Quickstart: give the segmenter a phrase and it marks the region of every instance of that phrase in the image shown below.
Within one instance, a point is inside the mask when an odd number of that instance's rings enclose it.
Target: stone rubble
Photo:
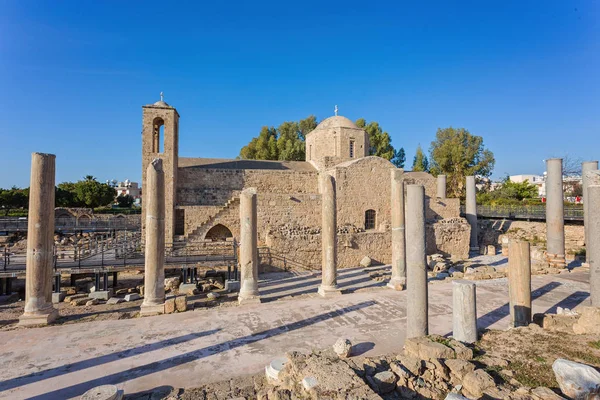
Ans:
[[[577,399],[596,400],[600,399],[600,373],[593,368],[587,365],[563,359],[557,359],[552,366],[557,381],[563,394],[570,398]]]

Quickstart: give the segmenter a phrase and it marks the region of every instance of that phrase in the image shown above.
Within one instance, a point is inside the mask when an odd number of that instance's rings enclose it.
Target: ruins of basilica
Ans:
[[[179,157],[179,114],[176,108],[161,100],[143,107],[142,154],[142,182],[146,182],[146,167],[156,158],[162,158],[165,175],[165,240],[168,246],[176,242],[197,243],[205,241],[240,241],[240,193],[247,188],[255,188],[257,193],[257,232],[261,266],[310,268],[317,269],[321,266],[321,194],[318,187],[318,174],[325,173],[334,178],[336,191],[337,235],[337,263],[340,268],[358,265],[363,257],[368,256],[376,262],[391,264],[391,171],[397,168],[386,159],[369,155],[369,135],[346,117],[335,115],[324,120],[306,136],[306,161],[277,161],[194,158]],[[440,253],[458,259],[468,259],[471,226],[460,215],[459,199],[445,197],[445,182],[438,185],[437,179],[425,172],[407,172],[400,175],[405,184],[422,184],[425,188],[426,206],[427,254]],[[146,220],[144,207],[142,221]]]

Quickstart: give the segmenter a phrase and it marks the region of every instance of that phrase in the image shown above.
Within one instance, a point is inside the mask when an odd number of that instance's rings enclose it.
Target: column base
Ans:
[[[556,268],[565,268],[567,264],[566,263],[565,256],[563,255],[547,253],[546,258],[547,263],[548,262],[549,266]]]
[[[259,295],[238,295],[238,303],[239,305],[248,304],[260,304],[261,300]]]
[[[153,316],[163,314],[165,313],[165,305],[163,302],[162,304],[154,305],[148,305],[142,304],[140,310],[140,316],[142,317],[149,316]]]
[[[327,286],[319,285],[317,293],[321,296],[324,297],[333,297],[338,296],[342,294],[342,292],[337,285],[335,286]]]
[[[47,325],[51,323],[57,319],[59,315],[57,309],[52,308],[46,312],[40,313],[25,313],[19,317],[19,321],[18,326],[25,326]]]
[[[386,286],[392,289],[397,291],[401,291],[405,289],[406,285],[406,278],[392,278],[387,284]]]

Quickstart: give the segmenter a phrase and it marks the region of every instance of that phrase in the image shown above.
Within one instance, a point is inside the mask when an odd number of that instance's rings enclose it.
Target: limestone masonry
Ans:
[[[318,185],[318,173],[326,173],[335,179],[337,222],[337,264],[340,268],[358,265],[364,256],[369,256],[376,262],[391,263],[391,169],[397,168],[388,161],[377,156],[369,156],[369,135],[344,116],[334,116],[326,119],[306,136],[306,161],[271,161],[224,159],[183,158],[178,156],[179,128],[179,115],[176,109],[162,100],[143,107],[142,156],[143,182],[146,182],[146,169],[153,159],[162,158],[165,178],[165,240],[167,247],[175,242],[240,241],[240,193],[247,188],[255,188],[257,193],[257,214],[258,242],[261,267],[289,267],[319,269],[321,264],[321,196]],[[437,198],[438,183],[436,178],[424,172],[407,172],[402,174],[403,185],[418,184],[425,186],[427,237],[426,254],[441,253],[460,259],[468,258],[470,226],[460,215],[459,199]],[[146,208],[144,206],[142,220],[144,225]]]

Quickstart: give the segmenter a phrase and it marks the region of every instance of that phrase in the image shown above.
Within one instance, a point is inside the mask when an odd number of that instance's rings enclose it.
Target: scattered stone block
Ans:
[[[352,348],[352,344],[350,340],[343,338],[339,338],[333,346],[334,351],[339,357],[344,358],[349,357],[351,353]]]
[[[182,294],[194,295],[194,290],[197,290],[197,287],[195,283],[184,283],[179,286],[179,293]]]
[[[120,289],[116,290],[115,295],[120,296],[120,295],[124,295],[129,293],[129,289],[125,288]]]
[[[137,288],[139,292],[140,296],[144,296],[145,290],[145,286],[143,285],[138,286]]]
[[[164,281],[165,290],[171,290],[178,289],[181,284],[181,282],[180,277],[176,276],[178,277],[174,277],[166,278]]]
[[[185,295],[175,296],[175,307],[178,312],[185,312],[187,309],[187,299]]]
[[[226,280],[225,283],[225,290],[229,292],[239,292],[241,285],[240,281],[234,280]]]
[[[202,284],[201,287],[202,292],[210,292],[211,288],[212,290],[212,285],[208,283],[204,283],[206,284]]]
[[[494,245],[488,245],[487,248],[487,255],[495,255],[496,253],[496,246]]]
[[[215,300],[220,297],[219,293],[211,292],[209,294],[208,292],[207,298],[211,300]]]
[[[108,299],[106,304],[110,305],[119,304],[125,301],[123,300],[125,299],[114,297],[112,297]]]
[[[564,359],[557,359],[552,366],[556,379],[563,394],[572,399],[594,399],[600,397],[600,373],[595,369],[588,365],[575,362]]]
[[[538,325],[542,328],[549,331],[553,331],[569,333],[573,333],[574,329],[574,325],[578,319],[578,315],[566,315],[548,314],[538,313],[533,315],[533,322]]]
[[[468,400],[467,398],[459,394],[450,392],[452,393],[448,393],[448,394],[445,398],[445,400]]]
[[[78,298],[71,301],[70,304],[70,305],[75,306],[81,306],[86,305],[87,302],[91,300],[90,298],[86,296],[87,297],[82,298]]]
[[[573,326],[573,332],[576,334],[587,334],[600,335],[600,307],[581,307],[581,315],[577,321]]]
[[[112,289],[108,289],[107,291],[96,291],[89,294],[89,297],[95,299],[101,300],[105,300],[106,301],[112,297],[113,293]]]
[[[426,360],[437,358],[447,359],[456,358],[455,351],[451,348],[441,343],[435,342],[426,337],[416,337],[412,338],[406,339],[404,348],[407,353],[408,354],[414,357]]]
[[[398,355],[396,358],[401,364],[403,366],[410,371],[413,375],[418,376],[420,375],[423,369],[423,364],[421,359],[417,357],[414,357],[408,354],[403,355]]]
[[[73,295],[67,296],[64,298],[64,302],[70,303],[74,300],[80,299],[83,298],[88,298],[88,294],[77,294]]]
[[[165,299],[164,309],[166,314],[170,314],[175,312],[176,308],[175,302],[175,298],[174,296],[170,296]]]
[[[52,293],[52,303],[55,304],[62,302],[65,298],[66,297],[66,293],[65,291],[61,291],[57,293],[55,292]]]
[[[81,400],[121,400],[123,397],[123,391],[118,389],[115,385],[103,385],[91,389],[87,391],[81,396]]]
[[[141,296],[137,293],[130,293],[126,295],[125,294],[124,300],[127,302],[135,301],[141,299]]]
[[[372,260],[370,257],[366,256],[360,261],[360,266],[365,267],[370,267],[372,264]]]
[[[473,372],[475,369],[475,365],[468,361],[459,359],[449,359],[445,361],[445,365],[449,368],[451,374],[455,375],[458,379],[462,381],[463,377],[469,373]]]
[[[484,391],[496,385],[493,379],[487,372],[482,369],[478,369],[465,375],[462,383],[464,391],[465,390],[470,394],[478,398],[482,396]]]
[[[94,298],[92,298],[92,299],[86,302],[85,305],[88,306],[92,306],[97,305],[99,304],[99,300]]]
[[[379,393],[384,394],[394,391],[396,387],[397,376],[393,372],[389,371],[384,371],[378,373],[373,376],[373,381],[376,385],[376,389]]]

